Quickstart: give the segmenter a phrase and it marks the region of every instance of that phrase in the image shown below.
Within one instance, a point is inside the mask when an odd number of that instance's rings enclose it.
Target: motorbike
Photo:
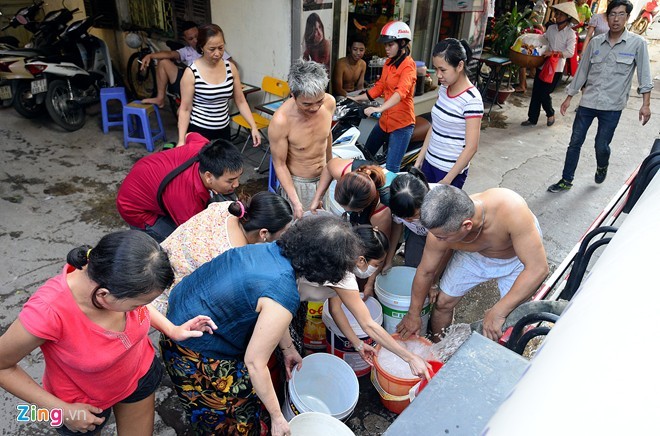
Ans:
[[[333,119],[337,123],[332,127],[333,141],[333,155],[344,158],[363,158],[384,166],[386,162],[387,152],[387,145],[379,152],[374,155],[367,150],[359,141],[360,132],[359,128],[361,121],[367,118],[364,113],[365,109],[374,104],[365,104],[359,103],[349,98],[337,99],[336,109]],[[414,131],[403,158],[400,171],[407,171],[415,164],[427,133],[431,126],[431,113],[426,113],[416,117]]]
[[[122,78],[112,65],[108,46],[104,41],[88,33],[95,20],[89,17],[72,23],[60,37],[62,42],[77,48],[77,56],[61,55],[31,59],[25,67],[35,77],[30,83],[30,92],[37,104],[43,102],[50,116],[56,124],[68,131],[76,131],[85,125],[85,106],[99,101],[101,88],[115,86]]]
[[[630,28],[631,31],[638,34],[643,34],[654,21],[658,15],[660,11],[660,5],[658,0],[652,0],[647,2],[643,9],[641,10],[639,15],[631,25]]]
[[[10,28],[16,28],[23,26],[30,32],[34,33],[39,29],[35,19],[41,8],[44,1],[36,1],[31,5],[26,7],[20,8],[10,20],[8,24],[1,28],[0,30],[4,31]],[[9,67],[20,59],[12,58],[9,63],[0,63],[0,106],[7,107],[12,105],[15,93],[12,89],[10,79],[6,74],[18,74]],[[0,39],[0,55],[6,52],[15,51],[19,45],[19,40],[12,36],[2,36]],[[30,74],[22,68],[22,74]]]
[[[32,41],[23,48],[18,48],[5,45],[0,52],[0,98],[2,106],[8,106],[13,104],[16,111],[26,118],[33,118],[42,114],[45,110],[45,105],[36,103],[30,91],[30,83],[34,77],[25,67],[26,60],[32,58],[60,52],[65,53],[75,49],[59,42],[59,36],[78,9],[69,10],[65,7],[49,12],[41,22],[36,22],[35,18],[44,2],[35,2],[31,6],[19,9],[6,28],[23,26],[34,35]]]

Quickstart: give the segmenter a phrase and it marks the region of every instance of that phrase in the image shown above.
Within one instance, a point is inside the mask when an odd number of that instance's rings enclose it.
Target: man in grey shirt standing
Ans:
[[[622,111],[626,106],[629,97],[633,75],[636,67],[639,85],[637,92],[642,95],[643,101],[639,113],[639,120],[643,126],[649,121],[651,115],[650,106],[650,92],[653,87],[647,43],[641,36],[629,32],[624,28],[633,7],[629,0],[612,0],[607,7],[606,15],[610,30],[606,33],[593,38],[585,50],[575,77],[567,89],[568,94],[560,109],[562,115],[566,114],[573,96],[582,90],[582,96],[573,125],[571,139],[567,150],[562,177],[560,181],[548,187],[548,192],[562,192],[571,188],[581,149],[590,126],[594,118],[598,118],[598,127],[595,143],[597,166],[594,181],[599,184],[605,180],[610,156],[610,144],[619,121]]]

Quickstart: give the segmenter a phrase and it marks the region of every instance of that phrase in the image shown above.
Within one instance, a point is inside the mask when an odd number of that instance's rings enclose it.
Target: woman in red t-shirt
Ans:
[[[0,386],[25,401],[50,411],[50,424],[59,434],[70,435],[86,432],[97,434],[114,410],[119,435],[153,435],[155,391],[159,384],[163,369],[148,335],[151,325],[178,341],[198,336],[217,328],[208,316],[198,316],[180,326],[175,326],[155,310],[144,307],[171,284],[174,277],[167,255],[154,240],[142,232],[131,230],[104,235],[96,247],[81,246],[68,253],[66,266],[61,274],[48,280],[25,304],[18,318],[0,338]],[[46,364],[41,388],[17,363],[39,346]]]
[[[352,98],[357,101],[374,100],[382,95],[386,101],[380,106],[366,108],[364,113],[367,117],[374,113],[381,113],[379,124],[374,127],[366,142],[365,147],[374,156],[384,144],[388,144],[386,163],[386,169],[392,172],[399,172],[400,166],[415,126],[414,97],[416,78],[416,65],[410,56],[411,30],[404,22],[394,21],[383,26],[378,41],[385,44],[386,53],[388,58],[384,66],[381,78],[376,82],[375,86],[364,94]]]

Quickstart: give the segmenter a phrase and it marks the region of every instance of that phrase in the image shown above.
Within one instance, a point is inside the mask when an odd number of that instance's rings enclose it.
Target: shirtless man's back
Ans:
[[[502,335],[501,327],[509,313],[523,302],[530,298],[548,273],[548,267],[540,230],[536,218],[520,195],[508,189],[496,188],[469,196],[458,188],[441,184],[428,194],[422,207],[422,222],[429,230],[422,259],[413,282],[413,295],[409,313],[397,329],[406,336],[418,330],[419,313],[434,278],[441,272],[440,289],[432,319],[432,331],[437,335],[452,322],[454,308],[465,294],[474,286],[490,279],[497,279],[501,298],[484,316],[484,334],[495,341]]]
[[[292,65],[288,80],[292,95],[275,113],[269,127],[269,135],[273,164],[282,189],[281,194],[290,201],[296,219],[301,218],[304,211],[308,209],[315,193],[317,184],[324,166],[332,156],[331,148],[332,144],[331,123],[335,107],[335,99],[324,91],[329,81],[323,66],[315,62],[299,60]]]

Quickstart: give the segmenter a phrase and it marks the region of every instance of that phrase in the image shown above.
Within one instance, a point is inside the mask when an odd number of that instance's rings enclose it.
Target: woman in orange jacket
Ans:
[[[381,106],[365,108],[365,115],[369,116],[373,113],[382,113],[379,122],[374,128],[370,134],[365,145],[366,149],[374,155],[384,144],[388,144],[386,164],[386,169],[397,173],[413,132],[415,124],[414,102],[413,102],[416,79],[416,65],[410,56],[411,30],[405,23],[398,21],[393,21],[383,27],[378,41],[385,44],[386,53],[388,58],[384,66],[381,78],[376,82],[375,86],[364,94],[353,98],[357,101],[372,100],[383,95],[385,101]]]

